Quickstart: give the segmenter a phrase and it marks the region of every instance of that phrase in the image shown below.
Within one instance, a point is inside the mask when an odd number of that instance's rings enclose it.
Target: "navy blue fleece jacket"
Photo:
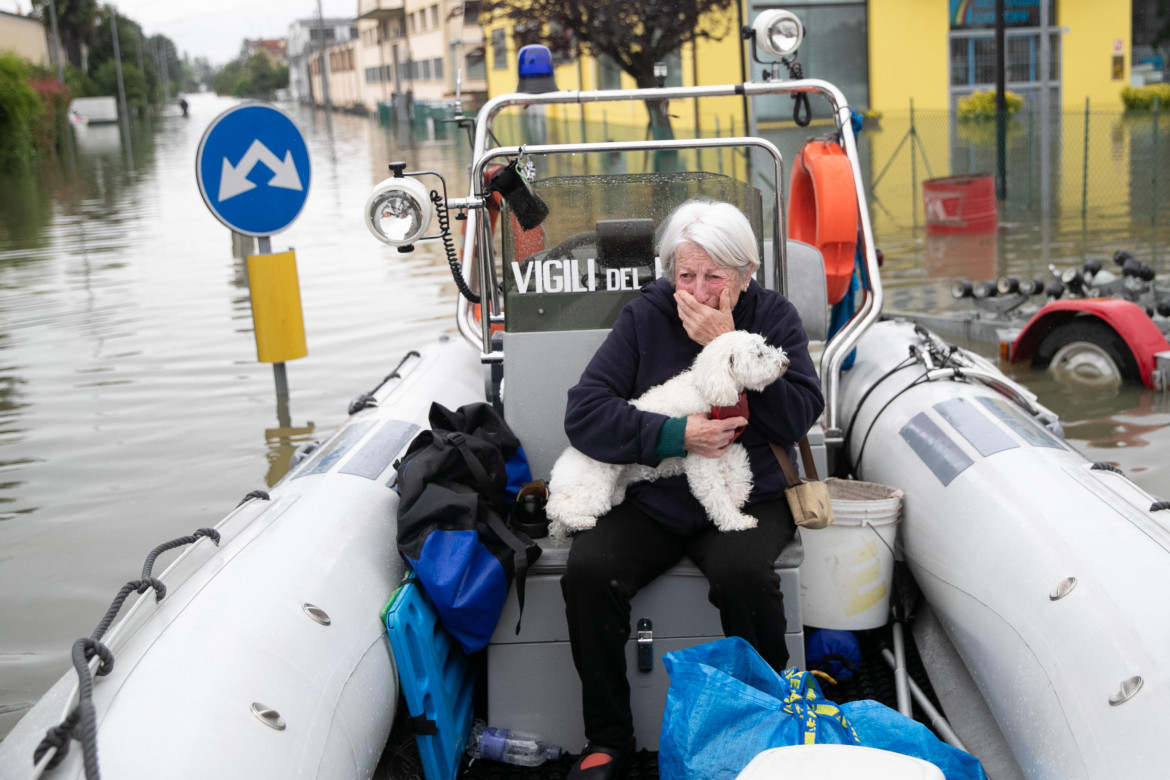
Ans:
[[[600,462],[657,465],[656,445],[666,416],[637,410],[627,402],[690,367],[702,347],[688,336],[677,313],[672,284],[661,278],[643,288],[641,297],[624,306],[612,331],[569,393],[564,428],[572,446]],[[736,329],[760,333],[770,345],[783,347],[791,362],[784,376],[760,392],[747,392],[750,414],[749,425],[739,440],[748,450],[755,482],[748,504],[781,497],[786,483],[769,445],[770,440],[788,449],[806,433],[824,409],[824,401],[808,347],[808,341],[795,307],[779,293],[768,291],[752,281],[731,311]],[[710,522],[698,501],[690,493],[684,476],[631,485],[626,499],[650,516],[681,533],[691,533]]]

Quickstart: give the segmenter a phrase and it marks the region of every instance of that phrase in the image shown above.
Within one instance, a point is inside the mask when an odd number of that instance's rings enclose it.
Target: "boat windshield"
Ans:
[[[748,216],[763,252],[764,225],[771,225],[771,214],[764,214],[766,200],[753,186],[727,175],[696,171],[663,173],[613,173],[555,176],[533,182],[532,191],[548,206],[549,214],[539,226],[524,232],[505,204],[501,215],[502,281],[506,329],[512,333],[610,328],[624,304],[637,295],[637,291],[662,273],[654,253],[663,221],[675,207],[690,198],[701,195],[733,203]]]

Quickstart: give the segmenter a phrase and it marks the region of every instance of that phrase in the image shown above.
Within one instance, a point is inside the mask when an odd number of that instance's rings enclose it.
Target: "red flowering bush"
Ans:
[[[68,110],[71,100],[70,90],[65,85],[53,78],[32,78],[30,84],[39,97],[44,108],[39,120],[33,128],[34,141],[38,149],[43,153],[51,153],[65,143],[68,126]]]

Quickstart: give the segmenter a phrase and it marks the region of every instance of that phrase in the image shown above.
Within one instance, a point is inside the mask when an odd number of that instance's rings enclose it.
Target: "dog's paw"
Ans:
[[[756,528],[758,524],[757,518],[751,516],[743,513],[738,514],[722,518],[714,522],[716,526],[722,532],[746,530]]]
[[[575,533],[591,529],[596,526],[596,518],[581,516],[560,516],[550,520],[549,535],[553,542],[558,544],[562,543]]]
[[[551,541],[556,545],[563,544],[571,535],[571,531],[562,523],[558,520],[551,520],[548,529],[548,535]]]

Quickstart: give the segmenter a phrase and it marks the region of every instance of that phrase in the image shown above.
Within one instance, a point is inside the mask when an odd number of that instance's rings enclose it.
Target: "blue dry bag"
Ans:
[[[397,465],[399,494],[397,538],[400,553],[413,570],[435,607],[443,625],[468,653],[483,649],[494,632],[512,581],[516,582],[519,606],[523,610],[525,578],[529,565],[539,557],[541,548],[526,535],[509,529],[505,523],[508,470],[506,463],[520,452],[519,442],[498,413],[488,404],[471,404],[453,412],[435,403],[430,412],[431,429],[417,435]]]
[[[852,632],[843,630],[816,629],[807,640],[806,651],[806,665],[809,671],[817,670],[826,673],[837,682],[844,682],[852,680],[854,672],[860,667],[861,653],[858,641]]]

